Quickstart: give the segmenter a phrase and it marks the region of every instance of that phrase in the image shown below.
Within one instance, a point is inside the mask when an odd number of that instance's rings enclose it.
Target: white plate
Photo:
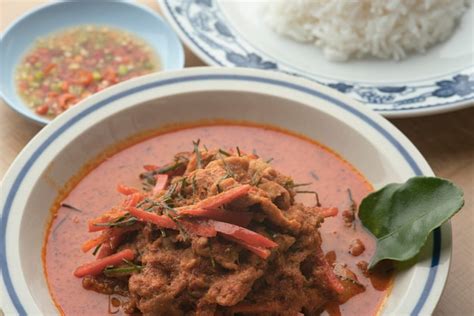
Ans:
[[[335,63],[325,60],[318,49],[308,44],[303,44],[277,35],[262,20],[262,6],[268,1],[190,0],[159,0],[162,10],[183,41],[201,58],[209,65],[234,66],[270,69],[305,77],[338,90],[363,103],[387,117],[397,117],[423,115],[455,110],[474,104],[474,7],[470,8],[463,17],[459,26],[449,40],[428,50],[426,54],[415,54],[400,62],[370,59],[343,63]]]
[[[0,267],[3,273],[0,288],[2,307],[7,314],[47,315],[58,314],[48,291],[41,263],[41,251],[50,208],[58,194],[58,190],[88,162],[108,147],[141,132],[168,124],[218,118],[230,120],[242,120],[278,126],[308,136],[335,150],[361,171],[376,188],[391,182],[401,182],[415,175],[433,175],[432,171],[423,157],[404,135],[386,120],[341,93],[307,80],[275,72],[238,68],[213,68],[205,67],[173,72],[157,73],[118,84],[83,101],[80,106],[74,107],[47,125],[24,149],[9,169],[3,181],[0,194],[0,209],[2,218],[0,234]],[[442,292],[449,269],[451,249],[451,229],[449,223],[437,229],[429,239],[416,265],[397,273],[393,289],[383,310],[382,315],[431,314]]]

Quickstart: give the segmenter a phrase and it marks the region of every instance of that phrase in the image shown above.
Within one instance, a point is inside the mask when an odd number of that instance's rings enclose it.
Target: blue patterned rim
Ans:
[[[235,31],[227,20],[216,0],[156,0],[163,4],[162,8],[179,30],[182,36],[191,43],[194,49],[210,63],[221,66],[236,67],[244,67],[273,70],[306,78],[330,87],[359,101],[373,109],[387,115],[400,115],[418,110],[433,112],[443,111],[460,108],[474,101],[474,65],[445,75],[397,85],[380,85],[329,79],[317,74],[309,73],[274,59],[251,45]]]
[[[279,80],[243,75],[211,74],[205,75],[191,75],[170,79],[158,80],[117,93],[85,109],[65,122],[44,141],[33,153],[21,169],[8,192],[2,214],[0,249],[0,265],[5,286],[13,304],[20,315],[27,315],[13,286],[6,257],[6,228],[12,205],[19,188],[36,161],[47,148],[60,136],[77,123],[96,111],[108,106],[114,101],[154,88],[163,87],[186,82],[217,80],[222,80],[254,82],[269,84],[295,90],[324,100],[355,115],[377,131],[395,147],[409,165],[415,175],[423,175],[420,167],[398,140],[370,117],[345,103],[319,91],[296,84]],[[441,253],[441,231],[439,227],[434,231],[433,254],[428,277],[421,294],[411,315],[418,315],[426,302],[435,280]]]

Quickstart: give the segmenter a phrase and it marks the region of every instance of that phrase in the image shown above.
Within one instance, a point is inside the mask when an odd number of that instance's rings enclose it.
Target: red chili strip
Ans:
[[[113,254],[113,250],[110,244],[110,242],[104,242],[100,247],[100,248],[96,256],[96,259],[101,259],[109,256]]]
[[[96,218],[92,219],[88,221],[88,228],[89,232],[95,232],[107,229],[109,227],[97,225],[98,224],[102,224],[114,221],[128,213],[125,211],[112,210],[107,212]]]
[[[153,165],[144,165],[143,168],[147,171],[153,171],[159,168],[157,167],[159,166]]]
[[[241,241],[251,246],[257,247],[272,248],[278,246],[278,244],[260,234],[239,226],[219,221],[209,220],[209,221],[214,227],[216,231],[225,235],[232,237]]]
[[[102,273],[104,269],[108,266],[114,266],[122,263],[124,259],[129,260],[133,260],[136,254],[130,249],[126,249],[117,253],[97,260],[80,266],[74,272],[75,277],[83,277],[87,275],[91,275],[94,276]]]
[[[122,194],[127,196],[138,192],[138,190],[134,188],[126,186],[127,185],[119,184],[117,187],[117,191]]]
[[[178,215],[186,215],[198,217],[202,217],[219,221],[229,223],[240,226],[245,227],[249,224],[252,218],[252,214],[248,212],[244,212],[232,211],[217,209],[211,209],[197,208],[195,209],[186,209],[179,211]]]
[[[330,207],[332,208],[322,208],[320,209],[320,213],[324,218],[337,216],[338,212],[338,208],[334,207]]]
[[[328,282],[329,287],[337,293],[340,294],[344,291],[344,287],[341,282],[335,274],[332,267],[329,263],[322,251],[321,247],[317,247],[316,250],[316,255],[320,264],[324,270],[324,275],[325,273],[327,284]]]
[[[138,192],[134,193],[130,194],[132,195],[128,195],[122,205],[126,209],[130,207],[136,207],[136,205],[144,199],[144,195],[141,193]]]
[[[129,212],[134,216],[143,221],[152,223],[156,225],[161,228],[165,228],[169,229],[178,230],[179,228],[178,224],[174,220],[167,216],[155,214],[156,213],[147,212],[133,207],[129,208]],[[213,226],[206,221],[191,221],[176,219],[176,220],[188,233],[200,236],[207,237],[216,237],[216,231]]]
[[[225,238],[236,243],[240,245],[244,248],[255,254],[259,257],[266,260],[271,253],[271,251],[262,247],[256,247],[248,244],[242,241],[227,235],[224,235],[224,239]]]
[[[184,228],[188,233],[198,236],[207,237],[214,237],[218,234],[212,225],[210,225],[208,221],[195,221],[179,220],[179,222]]]
[[[245,195],[250,191],[251,187],[250,185],[241,185],[243,186],[236,187],[226,191],[218,194],[214,196],[209,197],[203,200],[196,204],[196,208],[204,208],[215,209],[223,205],[231,202]]]
[[[178,229],[178,228],[175,222],[170,218],[166,216],[160,215],[142,210],[133,207],[128,208],[130,214],[143,221],[152,223],[156,225],[161,228],[176,229],[174,230]]]
[[[122,241],[124,236],[123,234],[111,237],[108,241],[104,242],[100,248],[98,254],[97,252],[96,258],[99,259],[106,257],[112,254],[113,254],[114,250],[116,250]]]
[[[103,243],[109,239],[110,238],[106,231],[105,230],[102,234],[95,238],[91,239],[87,241],[82,244],[81,249],[83,252],[87,252],[92,249]]]
[[[99,237],[87,241],[82,245],[81,249],[83,252],[87,252],[92,249],[105,242],[108,241],[112,238],[125,234],[125,233],[137,230],[141,225],[134,224],[134,225],[124,227],[120,227],[108,228],[102,232],[102,234],[98,236]]]
[[[165,188],[168,182],[169,176],[166,174],[157,174],[156,176],[155,174],[156,183],[152,191],[155,196],[157,194]]]

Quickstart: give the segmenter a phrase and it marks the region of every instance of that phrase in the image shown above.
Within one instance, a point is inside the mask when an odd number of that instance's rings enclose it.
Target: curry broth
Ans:
[[[46,237],[43,256],[44,266],[49,288],[55,302],[61,312],[67,315],[101,315],[109,313],[121,313],[119,305],[121,298],[116,296],[112,299],[105,295],[83,289],[80,279],[73,276],[74,268],[93,259],[91,253],[83,254],[80,249],[81,244],[92,236],[87,230],[87,221],[115,205],[123,198],[116,191],[116,186],[120,183],[140,188],[141,184],[138,176],[143,170],[143,165],[150,164],[158,165],[166,163],[172,159],[175,153],[192,150],[192,141],[198,139],[209,148],[234,148],[238,145],[241,150],[248,152],[256,151],[259,156],[265,159],[273,158],[272,165],[292,177],[296,183],[313,183],[304,189],[318,191],[321,204],[328,207],[333,206],[339,208],[339,213],[336,217],[326,219],[320,230],[323,240],[322,246],[325,253],[334,251],[338,262],[346,263],[349,269],[356,274],[360,283],[366,287],[365,292],[357,295],[342,305],[333,305],[328,309],[331,315],[376,315],[388,293],[392,278],[389,272],[380,272],[366,278],[356,264],[361,261],[369,261],[375,250],[375,241],[363,228],[357,218],[352,227],[347,227],[342,216],[342,211],[350,209],[351,202],[348,189],[357,205],[373,188],[351,165],[327,148],[306,138],[268,127],[247,125],[216,124],[211,125],[187,127],[159,134],[130,146],[109,156],[100,160],[95,168],[88,166],[81,181],[72,179],[71,189],[57,200],[83,211],[79,213],[70,208],[56,206]],[[349,245],[356,237],[362,241],[366,249],[361,255],[355,257],[349,253]],[[315,204],[315,196],[311,194],[297,194],[297,201],[310,205]]]

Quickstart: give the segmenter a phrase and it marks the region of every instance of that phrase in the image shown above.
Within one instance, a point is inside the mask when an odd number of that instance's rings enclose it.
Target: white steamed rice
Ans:
[[[302,42],[309,42],[321,48],[326,58],[333,61],[343,61],[353,58],[359,58],[367,56],[373,56],[386,59],[391,58],[398,60],[405,58],[409,52],[425,52],[428,47],[445,40],[452,34],[456,27],[458,21],[469,5],[472,0],[273,0],[268,3],[264,15],[265,22],[276,32]]]

